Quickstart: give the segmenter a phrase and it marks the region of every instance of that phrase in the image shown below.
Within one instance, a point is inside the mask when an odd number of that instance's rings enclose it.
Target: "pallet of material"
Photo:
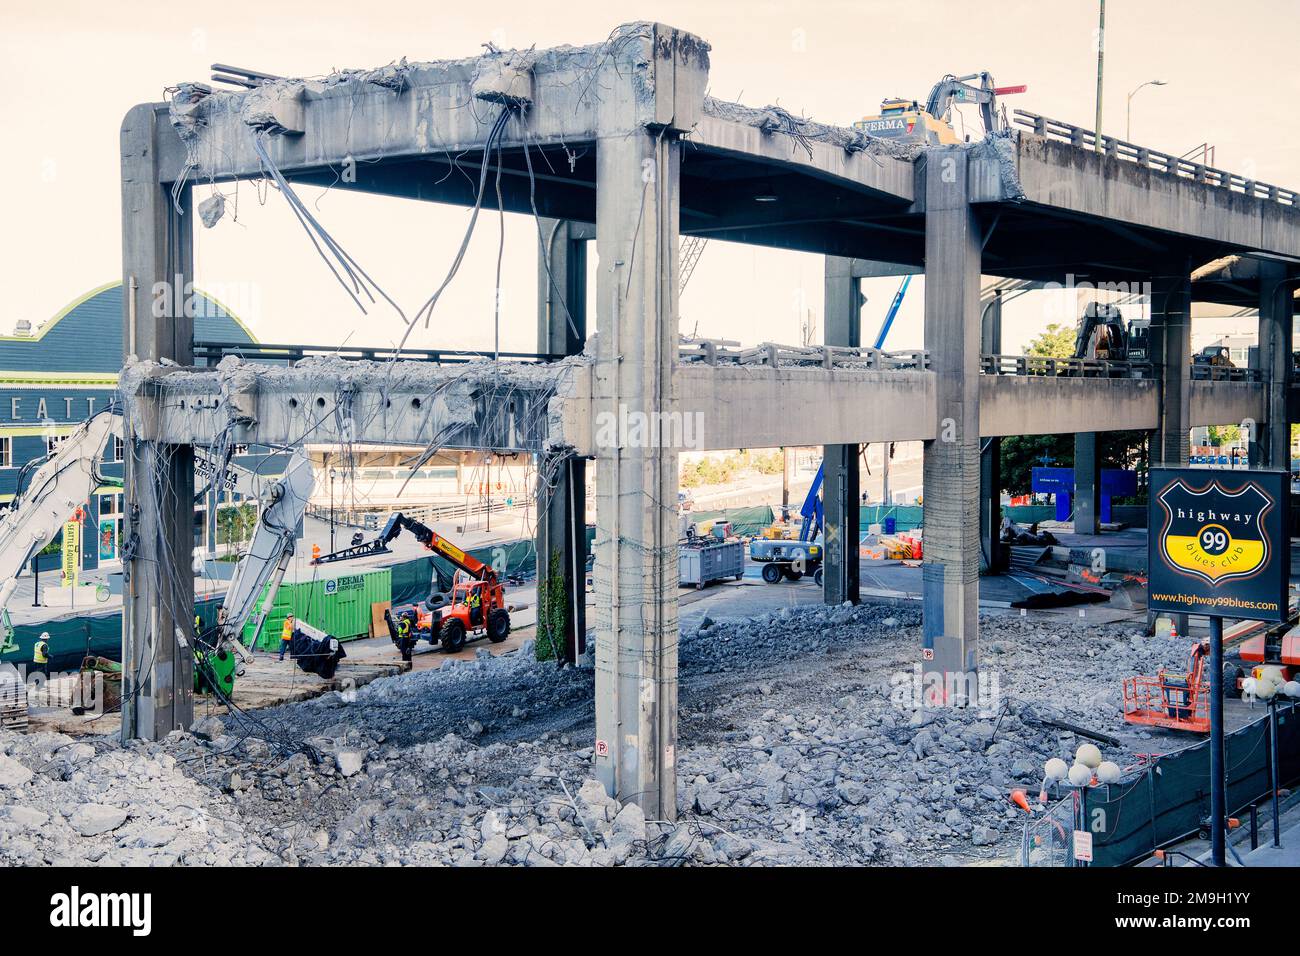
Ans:
[[[25,683],[11,682],[0,686],[0,729],[21,733],[25,733],[28,728],[28,706]]]

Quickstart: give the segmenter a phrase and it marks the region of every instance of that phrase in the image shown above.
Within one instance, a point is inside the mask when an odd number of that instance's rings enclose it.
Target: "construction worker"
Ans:
[[[411,659],[414,643],[411,632],[412,624],[410,617],[404,613],[398,616],[396,627],[398,639],[397,644],[402,660],[407,661]]]
[[[279,656],[279,660],[283,661],[286,653],[290,648],[293,636],[294,626],[294,617],[291,613],[286,616],[282,630]]]
[[[33,648],[32,669],[48,676],[48,645],[50,637],[48,633],[43,631],[39,637]]]
[[[478,626],[481,624],[482,608],[481,586],[473,586],[469,591],[466,602],[467,604],[469,621],[471,626]]]

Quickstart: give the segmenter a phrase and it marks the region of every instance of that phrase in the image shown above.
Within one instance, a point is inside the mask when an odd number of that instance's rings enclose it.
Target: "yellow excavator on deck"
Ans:
[[[1005,117],[998,114],[996,96],[1026,92],[1027,85],[995,87],[991,74],[986,71],[965,76],[947,75],[934,85],[923,109],[917,101],[904,98],[888,98],[881,103],[881,114],[854,123],[854,127],[871,135],[909,144],[934,145],[954,145],[1008,128]],[[966,103],[978,104],[984,128],[979,136],[961,135],[953,128],[954,107]]]

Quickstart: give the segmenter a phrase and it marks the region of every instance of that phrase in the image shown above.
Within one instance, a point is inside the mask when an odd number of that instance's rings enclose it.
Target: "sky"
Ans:
[[[698,34],[711,43],[710,93],[756,106],[774,103],[825,122],[848,125],[894,95],[923,98],[939,76],[990,70],[1000,85],[1028,83],[1029,91],[1005,103],[1090,128],[1095,111],[1097,0],[851,2],[847,0],[522,2],[503,0],[490,8],[393,0],[373,6],[349,0],[191,5],[135,0],[106,4],[48,0],[6,9],[0,43],[0,114],[9,188],[0,190],[0,278],[7,292],[0,316],[0,335],[22,318],[38,326],[84,292],[121,276],[118,126],[133,103],[162,100],[164,88],[183,80],[206,80],[215,61],[286,75],[315,76],[340,68],[473,55],[489,40],[499,47],[598,43],[619,23],[652,18]],[[1295,0],[1239,0],[1229,7],[1203,0],[1108,0],[1103,129],[1125,137],[1127,93],[1150,79],[1167,85],[1142,89],[1131,101],[1132,141],[1178,155],[1208,142],[1217,166],[1281,186],[1300,187],[1300,128],[1290,117],[1300,93],[1300,73],[1291,66],[1300,10]],[[360,315],[319,259],[280,195],[247,183],[223,188],[238,207],[211,231],[197,229],[196,280],[228,304],[262,341],[382,346],[397,341],[404,327],[391,311]],[[718,338],[795,343],[809,320],[821,331],[821,257],[710,241],[681,301],[682,329]],[[460,208],[303,188],[302,195],[334,237],[409,311],[425,299],[449,266],[469,214]],[[466,263],[427,327],[412,333],[410,346],[491,350],[493,342],[493,290],[499,235],[496,215],[483,215]],[[531,352],[535,344],[536,230],[529,218],[506,217],[500,347]],[[1007,307],[1003,351],[1015,351],[1048,321],[1073,321],[1069,307],[1032,294]],[[921,347],[922,283],[913,285],[887,346],[900,349]],[[898,280],[867,281],[863,326],[869,335],[882,319]]]

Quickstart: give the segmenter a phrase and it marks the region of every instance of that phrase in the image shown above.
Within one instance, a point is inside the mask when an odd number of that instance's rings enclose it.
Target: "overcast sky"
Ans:
[[[0,192],[5,294],[0,334],[25,317],[37,326],[88,289],[120,277],[118,129],[131,104],[163,98],[163,88],[182,80],[204,80],[218,60],[282,75],[314,76],[339,68],[473,55],[485,41],[519,47],[600,42],[619,22],[653,18],[697,33],[712,44],[711,93],[757,106],[773,103],[842,126],[876,111],[886,96],[923,97],[942,74],[990,70],[1001,85],[1028,83],[1029,92],[1006,103],[1091,128],[1095,87],[1096,0],[855,2],[616,0],[449,5],[395,0],[373,5],[347,0],[187,5],[149,0],[90,3],[47,0],[6,9],[0,43],[0,112],[11,187]],[[1300,11],[1297,0],[1110,0],[1107,12],[1105,132],[1123,137],[1127,93],[1148,79],[1169,84],[1144,89],[1133,99],[1132,140],[1177,155],[1208,141],[1218,166],[1282,186],[1300,186],[1300,133],[1292,118],[1300,83],[1293,61]],[[400,320],[382,312],[362,318],[317,257],[280,196],[244,184],[238,191],[238,214],[199,236],[196,271],[199,283],[217,289],[263,341],[382,345],[401,336]],[[807,309],[820,322],[823,263],[815,256],[714,243],[708,245],[682,302],[683,329],[745,341],[796,342]],[[399,302],[418,305],[442,276],[464,231],[465,209],[303,189],[327,228]],[[491,349],[496,215],[481,217],[470,256],[428,330],[414,332],[410,345]],[[535,230],[530,220],[511,216],[506,232],[502,348],[535,348]],[[1030,297],[1008,311],[1007,352],[1049,319],[1067,316]],[[920,347],[921,286],[916,284],[888,346]],[[870,282],[863,326],[870,334],[882,317],[898,281]]]

